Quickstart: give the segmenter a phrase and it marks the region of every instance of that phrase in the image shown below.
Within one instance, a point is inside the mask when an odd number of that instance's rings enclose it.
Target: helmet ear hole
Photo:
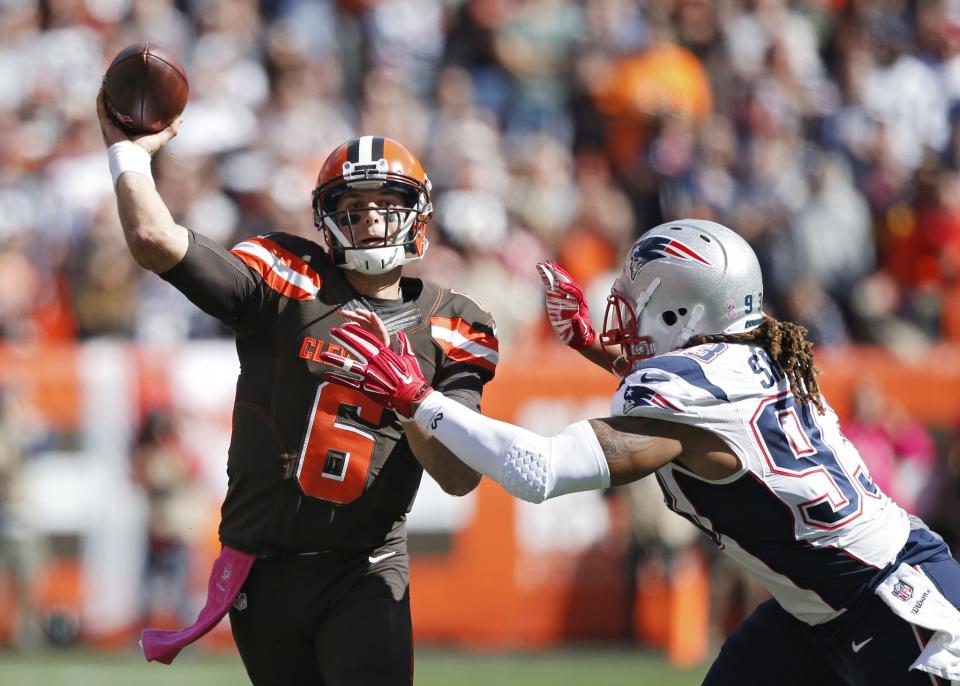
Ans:
[[[683,307],[677,309],[680,316],[684,316],[688,313],[687,312],[686,308],[681,308]]]
[[[664,322],[669,326],[673,326],[678,320],[677,314],[672,311],[664,311],[661,316]]]

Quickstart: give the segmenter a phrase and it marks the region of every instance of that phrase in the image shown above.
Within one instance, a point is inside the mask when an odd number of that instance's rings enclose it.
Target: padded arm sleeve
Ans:
[[[519,427],[492,419],[470,410],[439,392],[433,391],[422,401],[414,418],[427,432],[434,436],[467,465],[501,484],[508,492],[520,499],[536,503],[568,493],[606,488],[610,483],[610,474],[605,456],[590,424],[584,421],[570,425],[556,436],[548,438]]]

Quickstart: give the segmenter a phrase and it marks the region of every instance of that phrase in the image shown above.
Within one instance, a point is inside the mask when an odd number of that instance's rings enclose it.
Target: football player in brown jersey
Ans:
[[[356,391],[323,381],[321,353],[342,351],[329,330],[375,311],[389,333],[405,332],[431,385],[476,410],[484,386],[493,376],[499,355],[492,315],[465,295],[402,274],[403,266],[422,258],[429,244],[424,233],[432,213],[429,180],[418,160],[400,143],[383,137],[362,136],[337,147],[322,166],[313,196],[314,220],[327,246],[290,234],[272,233],[250,238],[227,250],[196,231],[177,225],[153,184],[149,159],[177,133],[179,121],[159,133],[130,139],[107,117],[100,95],[97,111],[109,155],[121,223],[133,259],[182,291],[191,301],[234,331],[240,363],[227,468],[229,483],[220,522],[221,554],[213,570],[207,604],[195,624],[177,632],[145,631],[142,642],[146,657],[169,663],[181,648],[211,628],[229,609],[233,635],[253,684],[350,686],[412,684],[412,647],[405,523],[424,469],[450,494],[463,495],[474,489],[481,478],[424,431]]]

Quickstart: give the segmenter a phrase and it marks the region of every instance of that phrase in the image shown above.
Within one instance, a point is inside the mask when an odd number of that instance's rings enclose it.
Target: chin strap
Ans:
[[[662,282],[661,278],[655,277],[644,291],[640,294],[634,307],[635,326],[635,330],[629,333],[639,339],[639,330],[642,312],[646,305]],[[651,349],[652,345],[652,341],[647,343],[638,343],[630,344],[629,356],[638,355],[636,349],[639,344],[644,346],[645,352],[638,354],[648,357],[652,355]],[[625,376],[630,370],[624,361],[625,371],[621,376]],[[622,354],[618,359],[622,359],[627,360],[626,356]],[[615,366],[614,371],[619,374]]]
[[[390,245],[381,247],[344,251],[344,260],[340,267],[375,276],[389,272],[404,264],[404,253],[403,246],[397,245]]]
[[[659,277],[653,279],[646,289],[640,294],[636,304],[636,314],[637,320],[639,323],[640,314],[658,287],[661,285],[662,281]]]
[[[678,335],[677,341],[675,347],[678,348],[684,345],[696,332],[696,328],[703,316],[705,309],[701,304],[697,304],[694,308],[687,322]]]

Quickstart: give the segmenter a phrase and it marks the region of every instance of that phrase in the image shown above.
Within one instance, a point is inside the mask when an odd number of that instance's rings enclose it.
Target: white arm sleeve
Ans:
[[[610,474],[605,456],[590,423],[583,421],[570,425],[556,436],[548,438],[519,427],[486,417],[467,408],[434,390],[421,402],[414,420],[470,467],[498,482],[511,494],[526,501],[538,503],[552,497],[574,492],[607,488],[610,483]]]

